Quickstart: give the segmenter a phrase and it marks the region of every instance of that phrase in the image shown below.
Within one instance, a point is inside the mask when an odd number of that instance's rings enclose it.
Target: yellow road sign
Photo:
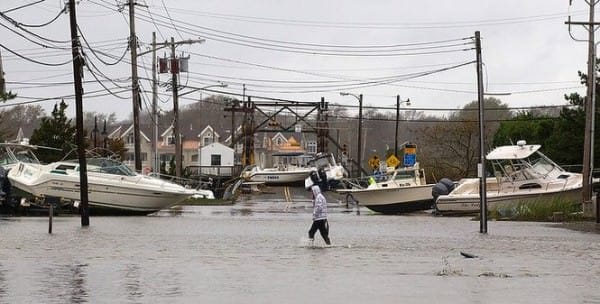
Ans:
[[[370,166],[373,170],[378,169],[380,164],[380,161],[377,155],[375,155],[371,157],[368,162]]]
[[[394,167],[394,168],[400,164],[400,160],[394,155],[392,154],[387,158],[386,163],[388,167]]]

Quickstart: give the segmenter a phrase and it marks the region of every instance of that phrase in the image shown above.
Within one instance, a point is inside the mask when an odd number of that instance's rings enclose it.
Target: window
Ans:
[[[309,141],[307,144],[307,153],[315,154],[317,151],[317,145],[316,141]]]
[[[133,133],[129,133],[127,136],[126,140],[127,142],[127,144],[134,144],[134,135]]]
[[[204,137],[203,140],[203,146],[206,146],[212,143],[211,137]]]
[[[175,143],[175,137],[172,135],[171,135],[167,137],[167,145],[174,145]]]
[[[147,153],[142,153],[140,154],[141,156],[141,161],[147,161]]]
[[[219,154],[212,154],[211,157],[211,166],[221,166],[221,155]]]
[[[192,162],[197,162],[198,160],[198,154],[193,154],[191,158]]]
[[[126,159],[129,161],[133,161],[135,160],[135,156],[134,153],[127,153],[126,155]]]
[[[161,163],[162,161],[169,162],[174,156],[174,154],[162,154],[161,153],[160,158]]]

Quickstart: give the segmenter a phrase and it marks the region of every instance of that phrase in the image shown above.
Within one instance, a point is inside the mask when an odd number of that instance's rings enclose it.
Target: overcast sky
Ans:
[[[229,86],[217,89],[237,97],[245,83],[247,95],[301,101],[319,101],[322,96],[331,103],[358,104],[352,96],[339,96],[340,91],[364,95],[364,105],[394,106],[398,94],[402,100],[410,98],[413,109],[458,109],[477,98],[475,55],[473,38],[475,31],[481,32],[486,92],[512,94],[498,97],[511,107],[565,105],[564,93],[579,92],[584,96],[585,88],[579,84],[578,70],[586,71],[587,42],[573,40],[565,23],[570,15],[573,21],[588,21],[588,6],[583,0],[567,1],[466,0],[450,1],[406,1],[402,0],[344,1],[311,0],[297,1],[257,1],[137,0],[135,25],[141,52],[149,49],[153,30],[157,33],[158,41],[205,38],[205,43],[177,47],[177,54],[189,56],[190,73],[181,73],[182,92],[223,82]],[[5,12],[35,0],[1,0],[0,12],[24,25],[19,28],[0,17],[0,43],[7,88],[18,94],[8,105],[30,102],[43,98],[67,96],[70,115],[74,115],[69,19],[68,13],[58,14],[64,7],[63,0],[50,0],[14,11]],[[119,118],[129,118],[132,112],[130,55],[127,46],[129,31],[128,9],[122,7],[122,1],[106,0],[81,0],[77,6],[77,16],[80,28],[91,49],[82,41],[91,71],[85,69],[84,112],[116,113]],[[144,92],[144,111],[148,111],[151,99],[151,54],[139,57],[139,74]],[[164,110],[173,109],[167,88],[161,87],[159,107]],[[571,35],[578,39],[585,40],[588,34],[582,26],[572,26]],[[210,93],[193,92],[180,101],[182,106]],[[57,99],[38,102],[49,112]],[[96,76],[115,96],[111,95],[95,81]],[[58,15],[57,20],[43,27],[29,27],[46,23]],[[161,74],[160,81],[169,81],[169,74]],[[162,57],[166,50],[157,52]]]

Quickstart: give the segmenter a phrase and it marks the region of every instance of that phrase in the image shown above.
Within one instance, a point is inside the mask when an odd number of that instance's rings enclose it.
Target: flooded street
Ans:
[[[91,227],[81,228],[79,217],[54,217],[53,234],[48,234],[48,219],[41,217],[0,218],[0,303],[312,303],[600,303],[600,235],[561,228],[559,224],[520,222],[489,222],[487,235],[478,234],[479,222],[463,217],[434,217],[426,213],[404,216],[386,216],[373,214],[366,209],[349,209],[330,198],[329,204],[330,235],[334,246],[324,249],[322,239],[317,234],[315,248],[306,246],[307,231],[311,223],[311,203],[306,193],[299,189],[286,191],[284,187],[271,189],[276,193],[246,198],[232,206],[190,206],[145,217],[91,217]],[[477,258],[464,258],[459,252],[474,254]]]

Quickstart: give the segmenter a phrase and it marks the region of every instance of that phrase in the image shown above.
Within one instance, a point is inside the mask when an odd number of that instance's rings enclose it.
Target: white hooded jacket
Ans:
[[[319,186],[315,185],[314,184],[311,188],[313,195],[314,200],[313,201],[313,221],[318,220],[327,219],[327,203],[325,198],[321,192]]]

